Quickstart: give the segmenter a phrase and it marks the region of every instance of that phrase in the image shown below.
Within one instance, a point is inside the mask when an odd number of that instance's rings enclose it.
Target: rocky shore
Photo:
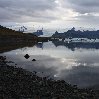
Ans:
[[[99,92],[98,90],[86,89],[80,89],[75,85],[71,85],[67,83],[63,80],[57,80],[57,81],[50,78],[44,77],[38,77],[36,74],[36,72],[29,72],[21,68],[18,68],[14,66],[11,66],[7,65],[8,62],[4,56],[0,56],[0,99],[99,99]]]

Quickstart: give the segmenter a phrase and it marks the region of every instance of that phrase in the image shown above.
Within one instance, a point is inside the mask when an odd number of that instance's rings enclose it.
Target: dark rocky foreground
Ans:
[[[37,76],[36,73],[29,72],[21,68],[16,68],[15,66],[11,66],[7,65],[6,57],[0,56],[0,99],[99,99],[99,92],[98,90],[86,89],[78,89],[76,85],[71,85],[67,83],[63,80],[59,80],[57,81],[50,78],[44,77],[42,78]]]

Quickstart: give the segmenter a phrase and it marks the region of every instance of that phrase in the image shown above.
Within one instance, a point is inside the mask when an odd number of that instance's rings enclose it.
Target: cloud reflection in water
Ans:
[[[50,42],[49,43],[45,43],[43,46],[43,49],[36,46],[28,48],[19,49],[4,53],[3,55],[6,55],[8,60],[11,60],[18,64],[17,66],[19,66],[30,71],[35,71],[39,72],[38,75],[42,76],[49,75],[53,78],[58,79],[63,79],[72,84],[76,84],[80,87],[86,87],[98,85],[99,81],[99,50],[97,49],[82,49],[84,48],[77,49],[74,51],[73,51],[69,49],[64,46],[60,46],[56,47]],[[25,54],[29,54],[30,56],[30,57],[27,61],[24,57]],[[38,61],[33,62],[32,59],[36,59]],[[43,74],[41,73],[44,72]]]

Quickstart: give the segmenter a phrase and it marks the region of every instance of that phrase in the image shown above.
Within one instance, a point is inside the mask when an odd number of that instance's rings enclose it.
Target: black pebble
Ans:
[[[36,61],[36,59],[31,60],[34,61]]]
[[[27,53],[24,57],[27,59],[30,57]]]

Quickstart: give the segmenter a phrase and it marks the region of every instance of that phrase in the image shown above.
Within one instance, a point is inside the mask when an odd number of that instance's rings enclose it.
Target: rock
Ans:
[[[15,62],[9,61],[6,63],[13,63]]]
[[[30,57],[27,53],[24,57],[27,59]]]
[[[6,57],[0,56],[0,60],[6,60]]]
[[[51,78],[48,79],[49,76],[43,77],[41,77],[37,76],[37,71],[29,72],[21,68],[7,65],[4,61],[1,61],[0,64],[4,64],[0,66],[0,99],[99,99],[99,90],[85,89],[80,89],[76,86],[78,85],[71,85],[67,83],[63,80],[55,80]],[[2,60],[3,58],[4,57],[0,57]]]
[[[31,60],[34,61],[36,61],[36,59]]]
[[[34,74],[38,73],[35,71],[34,71],[33,70]]]

